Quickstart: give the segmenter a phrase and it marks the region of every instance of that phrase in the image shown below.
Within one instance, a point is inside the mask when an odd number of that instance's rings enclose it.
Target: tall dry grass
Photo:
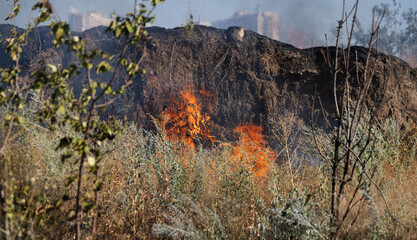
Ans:
[[[100,163],[99,177],[103,180],[103,187],[99,194],[99,207],[93,211],[99,214],[98,237],[109,239],[153,239],[157,238],[190,239],[324,239],[328,233],[330,175],[326,164],[314,162],[313,145],[309,154],[292,156],[306,159],[276,161],[276,155],[270,155],[271,166],[259,177],[253,164],[256,157],[242,152],[236,160],[237,143],[218,143],[209,148],[186,148],[182,142],[170,141],[162,131],[147,131],[128,121],[118,123],[124,132],[113,141],[102,146],[105,155]],[[72,130],[63,128],[51,133],[28,115],[22,129],[16,129],[16,136],[9,146],[7,158],[1,160],[3,169],[1,177],[6,186],[4,193],[5,199],[2,203],[0,227],[4,227],[4,217],[11,214],[18,239],[40,238],[59,239],[71,238],[75,229],[72,213],[74,205],[75,190],[68,177],[75,171],[75,158],[61,163],[60,152],[55,151],[60,137]],[[376,139],[373,164],[375,171],[373,175],[397,221],[390,219],[384,199],[379,191],[371,184],[362,189],[358,199],[363,198],[347,217],[348,224],[341,232],[340,238],[353,239],[357,238],[372,239],[417,239],[417,212],[416,208],[417,184],[417,163],[416,159],[417,131],[412,123],[399,123],[392,119],[382,123],[375,133]],[[85,233],[89,232],[88,223],[93,218],[85,214],[82,226]],[[308,134],[305,134],[303,146],[308,149]],[[347,200],[353,188],[347,188],[345,195]],[[288,162],[293,164],[290,169]]]

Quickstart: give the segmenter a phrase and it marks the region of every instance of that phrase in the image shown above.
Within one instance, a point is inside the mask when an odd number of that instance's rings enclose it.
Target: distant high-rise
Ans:
[[[103,13],[99,12],[93,12],[83,13],[71,12],[69,15],[69,24],[72,31],[81,32],[88,29],[99,26],[104,25],[108,25],[111,21],[111,19],[106,17]]]
[[[237,26],[242,27],[245,29],[254,31],[258,33],[269,37],[276,40],[279,40],[279,18],[277,13],[271,12],[260,12],[256,13],[242,12],[236,12],[234,16],[228,19],[218,21],[211,23],[212,27],[221,28],[225,29],[231,26]]]

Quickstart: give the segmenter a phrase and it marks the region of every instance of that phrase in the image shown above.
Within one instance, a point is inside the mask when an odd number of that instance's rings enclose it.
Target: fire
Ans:
[[[288,38],[291,42],[291,44],[301,49],[302,49],[306,48],[309,44],[308,43],[309,39],[307,35],[301,32],[297,31],[293,28],[289,26],[287,26],[286,29],[287,36]]]
[[[274,157],[273,151],[266,147],[266,143],[263,138],[263,127],[251,124],[243,125],[236,127],[234,131],[240,134],[240,139],[238,145],[234,147],[234,156],[240,160],[245,161],[253,167],[253,171],[255,172],[255,176],[260,177],[264,176],[268,170]]]
[[[417,53],[408,53],[401,56],[412,68],[416,68],[417,66]]]
[[[163,129],[165,133],[170,140],[183,141],[188,148],[196,148],[196,142],[204,143],[213,142],[215,141],[214,137],[209,135],[210,116],[202,113],[202,108],[198,101],[197,97],[193,95],[190,91],[180,91],[180,99],[173,100],[171,106],[162,113]]]
[[[182,141],[188,149],[195,149],[197,143],[204,144],[209,144],[215,142],[215,138],[209,134],[210,118],[209,114],[205,114],[201,105],[201,101],[205,99],[214,99],[214,95],[207,91],[199,91],[199,99],[190,91],[180,91],[178,98],[172,98],[170,106],[162,113],[159,124],[163,132],[169,140]],[[242,125],[233,130],[240,135],[239,140],[233,148],[233,156],[231,161],[241,161],[252,169],[256,177],[263,177],[269,169],[274,157],[273,151],[268,148],[262,134],[263,130],[262,126],[256,126],[252,124]],[[204,110],[211,109],[211,104],[205,104]]]

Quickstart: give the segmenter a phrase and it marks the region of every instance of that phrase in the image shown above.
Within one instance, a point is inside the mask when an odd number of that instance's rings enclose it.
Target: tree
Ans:
[[[330,239],[336,239],[349,214],[356,219],[367,198],[366,194],[372,185],[384,196],[378,185],[373,181],[375,155],[372,150],[372,146],[375,142],[374,134],[376,122],[375,113],[367,101],[369,90],[373,82],[374,75],[378,59],[371,61],[371,56],[377,56],[374,48],[378,47],[378,34],[386,11],[374,8],[372,26],[368,44],[367,56],[364,62],[359,63],[357,59],[358,52],[351,47],[356,21],[359,0],[357,0],[350,11],[344,4],[341,18],[338,23],[335,53],[327,51],[329,63],[333,77],[333,95],[336,117],[332,125],[331,120],[327,120],[328,128],[331,134],[331,139],[324,145],[319,141],[313,120],[312,122],[313,136],[315,144],[326,170],[326,174],[330,174],[329,199],[329,211]],[[348,39],[346,48],[341,45],[340,38],[342,29],[347,29]],[[311,118],[314,119],[314,107],[318,98],[314,97]],[[394,218],[387,204],[387,209],[393,219]],[[362,74],[357,74],[360,70]]]
[[[416,63],[417,55],[417,40],[416,36],[417,28],[417,10],[410,9],[406,10],[401,13],[401,5],[397,0],[392,0],[393,4],[383,4],[374,7],[376,11],[385,12],[384,20],[381,22],[381,26],[378,35],[378,49],[386,53],[394,55],[403,58],[413,65]],[[359,21],[357,27],[357,29],[354,34],[355,44],[366,46],[370,38],[370,33],[366,33]]]
[[[124,92],[136,76],[145,73],[140,64],[146,51],[145,46],[142,50],[142,56],[139,60],[126,57],[129,46],[139,42],[147,41],[146,25],[154,21],[153,11],[158,4],[164,0],[150,0],[150,11],[145,4],[138,4],[135,0],[135,10],[124,17],[116,16],[107,29],[111,34],[121,42],[121,47],[116,55],[112,55],[100,49],[88,49],[82,37],[72,35],[68,23],[60,21],[50,21],[53,11],[53,5],[47,0],[42,0],[35,4],[32,8],[38,15],[22,33],[13,28],[5,43],[5,50],[16,64],[6,69],[0,69],[1,75],[0,104],[8,107],[9,113],[3,118],[6,129],[1,137],[0,154],[1,160],[6,165],[6,157],[7,145],[15,131],[24,120],[19,114],[27,100],[26,96],[27,91],[46,92],[46,98],[42,108],[38,110],[36,114],[41,122],[52,131],[58,126],[70,125],[77,137],[66,136],[62,138],[57,149],[64,149],[68,150],[62,156],[63,161],[75,155],[78,159],[78,171],[77,176],[70,176],[69,183],[76,182],[76,194],[73,214],[76,226],[76,239],[81,239],[81,224],[82,216],[81,211],[89,212],[93,217],[91,235],[95,236],[97,229],[97,220],[98,192],[102,186],[98,173],[100,160],[102,155],[100,147],[104,141],[110,141],[116,137],[118,129],[111,121],[102,120],[98,117],[99,111],[104,109],[115,101],[118,96]],[[28,34],[41,24],[49,23],[49,28],[53,37],[53,45],[57,48],[65,48],[76,56],[77,60],[67,66],[49,64],[30,73],[30,81],[26,81],[21,77],[22,69],[19,63],[22,52],[22,46],[29,41]],[[86,80],[80,96],[76,97],[70,87],[70,80],[80,76]],[[92,199],[83,194],[85,168],[87,163],[93,181],[86,186],[95,193]],[[12,205],[12,183],[7,181],[0,184],[5,190],[5,209]],[[6,214],[4,231],[7,239],[14,239],[12,219],[11,214]],[[14,20],[19,13],[21,6],[19,0],[14,0],[13,11],[7,19]],[[122,80],[119,76],[125,76]]]

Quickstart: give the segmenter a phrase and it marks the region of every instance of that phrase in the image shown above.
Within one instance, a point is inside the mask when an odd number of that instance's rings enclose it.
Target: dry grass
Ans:
[[[208,149],[186,148],[183,143],[168,141],[164,135],[157,132],[147,132],[130,123],[119,124],[124,130],[123,134],[112,143],[104,144],[103,149],[106,153],[100,164],[99,174],[104,183],[99,195],[99,207],[96,211],[100,214],[99,223],[99,236],[108,239],[131,239],[180,238],[239,239],[237,238],[267,239],[282,233],[297,238],[319,238],[319,234],[307,230],[300,225],[292,225],[278,218],[274,214],[295,209],[303,215],[302,221],[310,221],[323,236],[327,234],[329,195],[329,175],[324,168],[306,163],[296,168],[289,168],[285,161],[279,164],[270,159],[271,165],[262,177],[257,176],[254,166],[250,164],[256,156],[247,156],[251,161],[237,161],[234,144],[219,144]],[[2,159],[2,165],[10,164],[12,176],[2,176],[3,182],[13,184],[19,194],[15,194],[14,211],[17,226],[23,226],[24,238],[71,238],[74,233],[74,225],[70,218],[75,193],[74,186],[65,187],[66,176],[74,173],[75,159],[61,163],[55,150],[60,134],[66,133],[64,128],[61,132],[50,133],[28,122],[9,149],[10,163]],[[380,186],[392,211],[401,224],[394,223],[386,213],[386,206],[379,192],[372,185],[367,192],[367,200],[353,210],[360,213],[352,226],[355,214],[349,215],[340,236],[347,239],[362,238],[417,239],[417,212],[416,208],[417,184],[417,160],[404,157],[410,149],[397,150],[395,158],[381,160],[380,169],[375,176],[375,180]],[[83,231],[88,234],[91,216],[84,214]],[[84,195],[92,197],[92,193],[86,185]],[[311,200],[305,205],[298,203],[304,201],[311,194]],[[353,188],[347,188],[345,202]],[[69,201],[62,201],[62,195],[69,195]],[[410,141],[414,138],[408,136],[404,141]],[[401,146],[412,146],[408,143],[403,142]],[[297,188],[297,195],[292,193]]]

